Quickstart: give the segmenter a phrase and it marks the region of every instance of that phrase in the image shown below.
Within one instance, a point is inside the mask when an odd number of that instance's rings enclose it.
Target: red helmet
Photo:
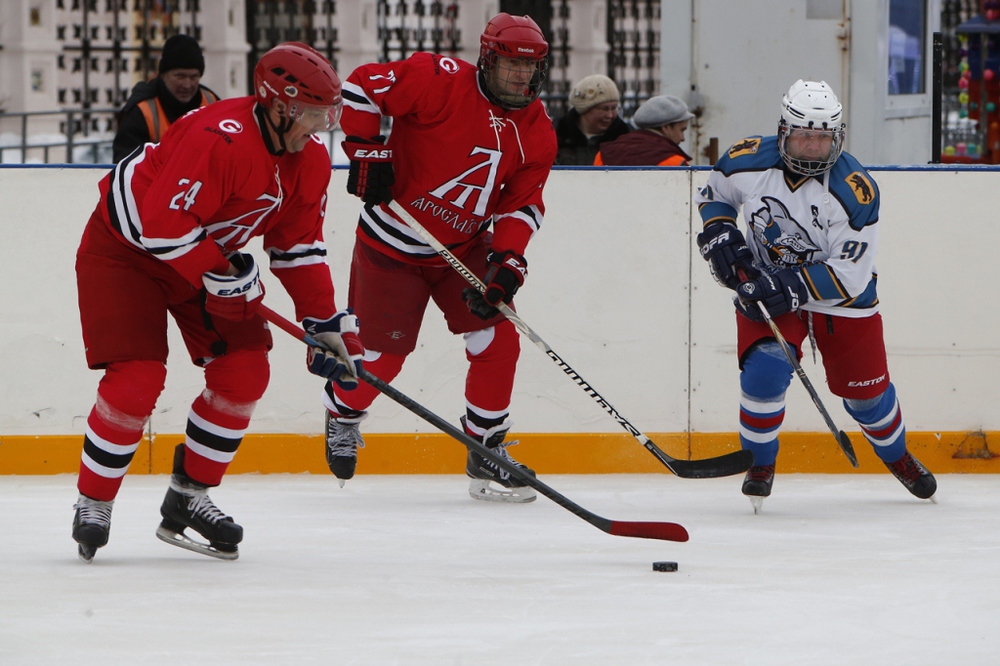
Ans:
[[[548,45],[539,26],[529,16],[514,16],[502,12],[490,20],[481,36],[481,48],[478,66],[484,77],[492,100],[504,108],[513,109],[525,107],[537,98],[546,77]],[[533,74],[523,90],[511,93],[510,86],[503,83],[497,68],[498,58],[534,61],[535,66]]]
[[[254,76],[255,95],[258,103],[265,109],[270,109],[277,99],[285,105],[284,117],[307,124],[313,131],[326,131],[334,129],[339,121],[343,103],[341,81],[328,60],[316,50],[300,42],[287,42],[274,47],[262,56],[255,67]]]

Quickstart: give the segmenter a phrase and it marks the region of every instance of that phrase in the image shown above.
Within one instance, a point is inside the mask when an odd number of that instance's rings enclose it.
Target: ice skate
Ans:
[[[534,501],[537,496],[535,491],[483,456],[470,449],[468,453],[466,472],[470,479],[469,494],[476,499],[490,501],[516,503],[525,503]],[[483,439],[483,444],[498,456],[508,461],[531,476],[535,476],[534,471],[510,457],[507,448],[517,444],[516,440],[509,443],[502,442],[507,433],[507,428],[500,426],[487,431]],[[464,428],[466,420],[464,416],[460,419]]]
[[[156,531],[157,538],[165,542],[198,553],[226,560],[234,560],[238,558],[237,544],[243,539],[243,528],[234,522],[233,518],[224,514],[213,502],[206,492],[208,487],[193,480],[183,472],[183,444],[179,444],[175,455],[174,470],[166,495],[160,510],[163,519]],[[188,526],[207,540],[207,544],[191,539],[184,531]]]
[[[338,479],[339,484],[343,488],[345,480],[353,478],[356,469],[358,448],[364,448],[364,441],[359,428],[359,421],[345,422],[334,417],[330,412],[326,410],[326,459],[330,470]]]
[[[755,514],[759,514],[761,510],[763,499],[770,495],[774,477],[775,467],[772,463],[772,465],[751,467],[746,474],[742,487],[742,491],[751,501]]]
[[[937,487],[936,479],[908,450],[899,460],[893,463],[885,463],[894,476],[915,496],[921,499],[929,499],[933,502],[933,497]]]
[[[113,501],[101,501],[93,499],[81,494],[74,508],[76,512],[73,521],[72,537],[78,544],[78,555],[81,560],[87,563],[91,563],[98,548],[105,546],[109,540],[110,523]]]

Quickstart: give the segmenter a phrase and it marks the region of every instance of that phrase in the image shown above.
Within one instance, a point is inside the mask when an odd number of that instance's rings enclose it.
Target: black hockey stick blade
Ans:
[[[654,455],[678,477],[695,479],[724,477],[744,473],[752,467],[754,460],[752,452],[748,450],[739,450],[718,457],[690,460],[684,460],[673,458],[666,459],[659,456],[655,450]]]
[[[854,468],[857,469],[859,465],[857,457],[851,442],[847,434],[843,430],[840,430],[837,436],[837,440],[840,447]]]
[[[683,526],[675,523],[614,521],[597,515],[585,509],[507,460],[498,456],[489,449],[469,436],[463,431],[432,412],[379,378],[363,369],[358,377],[402,406],[492,462],[568,511],[605,532],[612,535],[682,542],[688,541],[690,535]],[[265,319],[306,344],[322,348],[321,344],[307,336],[304,330],[266,306],[262,305],[258,309]]]

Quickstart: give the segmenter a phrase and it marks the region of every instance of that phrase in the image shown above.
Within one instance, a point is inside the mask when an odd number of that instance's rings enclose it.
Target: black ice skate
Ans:
[[[344,481],[353,478],[356,469],[358,448],[364,448],[364,441],[359,428],[359,421],[347,422],[337,419],[327,409],[326,414],[326,459],[330,470],[338,479],[340,486],[344,487]]]
[[[753,506],[755,515],[761,511],[763,499],[771,494],[775,470],[775,464],[764,466],[754,466],[749,469],[745,477],[742,487],[742,493],[749,498]]]
[[[169,487],[160,510],[163,519],[156,532],[157,537],[167,543],[198,553],[226,560],[234,560],[238,558],[237,544],[243,539],[243,528],[218,509],[206,492],[208,487],[193,480],[183,471],[184,443],[178,445],[175,453],[174,468]],[[192,540],[183,532],[188,526],[208,540],[208,544]]]
[[[469,493],[471,497],[482,500],[517,503],[533,502],[537,496],[536,492],[519,480],[510,476],[509,472],[500,468],[489,460],[470,449],[468,453],[466,472],[470,479]],[[512,459],[507,451],[507,447],[517,444],[516,440],[507,444],[503,441],[509,428],[509,423],[488,430],[483,437],[483,444],[493,452],[530,475],[535,477],[535,471]],[[463,427],[467,424],[464,415],[461,419]]]
[[[894,476],[915,496],[921,499],[932,499],[937,487],[935,478],[908,450],[899,460],[893,463],[885,463]]]
[[[105,546],[109,540],[110,523],[113,501],[101,501],[93,499],[81,494],[74,508],[76,512],[73,521],[72,537],[78,544],[78,555],[81,560],[87,563],[91,562],[98,548]]]

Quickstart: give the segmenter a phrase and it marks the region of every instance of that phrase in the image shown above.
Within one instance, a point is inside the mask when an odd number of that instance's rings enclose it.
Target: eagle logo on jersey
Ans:
[[[735,158],[742,155],[755,154],[758,150],[760,146],[761,140],[760,138],[747,138],[738,142],[731,147],[728,152],[729,159]]]
[[[859,171],[855,171],[848,175],[845,180],[852,190],[858,202],[863,205],[871,203],[874,199],[874,189],[871,183],[865,175]]]
[[[808,233],[790,214],[786,206],[776,198],[764,196],[761,200],[764,205],[759,209],[750,215],[749,226],[758,245],[766,250],[769,261],[780,268],[799,266],[812,260],[813,255],[821,249],[810,241]]]

